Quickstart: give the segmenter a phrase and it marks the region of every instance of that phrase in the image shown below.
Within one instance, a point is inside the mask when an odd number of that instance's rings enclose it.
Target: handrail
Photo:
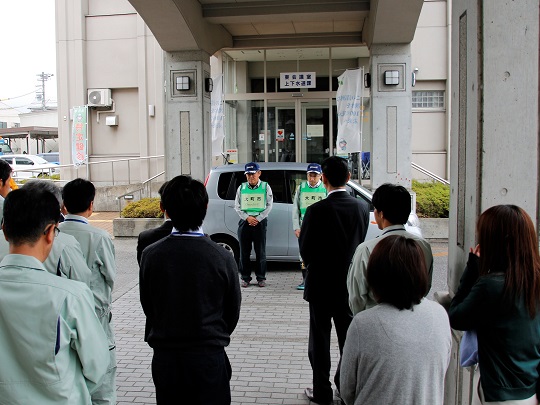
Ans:
[[[434,180],[446,185],[450,185],[450,182],[433,173],[413,162],[411,162],[411,167],[430,177]]]
[[[139,192],[140,196],[142,196],[142,195],[141,191],[145,189],[150,182],[160,176],[164,175],[165,171],[163,171],[159,173],[142,182],[141,185],[143,185],[139,188],[126,193],[116,197],[117,202],[118,200],[119,211],[119,215],[121,218],[121,210],[122,212],[121,205],[121,198],[134,193]]]
[[[153,156],[145,156],[129,158],[122,158],[118,159],[101,161],[89,162],[76,166],[73,164],[67,164],[57,165],[58,168],[71,168],[75,167],[76,168],[81,167],[85,165],[91,165],[98,164],[113,163],[125,161],[140,160],[145,160],[155,158],[162,158],[165,156],[163,155],[155,155]]]
[[[78,166],[72,164],[68,164],[58,165],[55,167],[60,169],[64,168],[65,169],[76,170],[78,175],[78,170],[84,167],[87,167],[98,164],[111,164],[111,181],[113,185],[115,185],[114,170],[114,164],[121,162],[127,162],[127,183],[131,185],[131,174],[130,163],[133,161],[137,161],[155,159],[164,158],[163,153],[162,155],[144,156],[128,158],[123,158],[90,162],[85,163]]]

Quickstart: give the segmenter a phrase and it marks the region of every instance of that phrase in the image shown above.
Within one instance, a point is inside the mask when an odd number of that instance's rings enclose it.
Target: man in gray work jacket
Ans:
[[[386,183],[377,188],[373,195],[372,202],[374,206],[374,215],[378,226],[383,232],[379,237],[364,242],[357,247],[348,272],[347,285],[349,296],[349,305],[354,315],[377,304],[375,299],[366,279],[367,266],[371,252],[379,241],[390,235],[398,235],[413,239],[417,242],[423,251],[428,272],[428,291],[430,290],[433,270],[433,258],[430,244],[424,239],[405,230],[405,226],[411,211],[411,195],[403,186]]]

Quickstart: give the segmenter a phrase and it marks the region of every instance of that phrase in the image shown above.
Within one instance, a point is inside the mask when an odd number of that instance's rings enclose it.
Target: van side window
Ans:
[[[296,193],[299,187],[303,181],[307,181],[307,177],[306,172],[300,171],[288,171],[288,175],[289,193],[291,199],[291,203],[294,199],[294,196]]]
[[[273,193],[273,203],[292,203],[287,199],[287,195],[285,185],[285,178],[283,170],[262,170],[262,173],[260,179],[269,183]]]
[[[273,203],[291,203],[293,199],[289,199],[286,190],[285,178],[283,170],[263,170],[260,179],[269,183],[273,193]],[[218,194],[222,199],[231,200],[235,199],[238,187],[247,180],[243,171],[237,171],[239,172],[225,173],[220,174],[218,185]]]
[[[225,200],[233,200],[234,198],[234,193],[232,197],[233,198],[229,198],[228,193],[230,187],[231,179],[234,173],[230,172],[224,172],[226,173],[221,173],[219,176],[217,190],[218,197]]]

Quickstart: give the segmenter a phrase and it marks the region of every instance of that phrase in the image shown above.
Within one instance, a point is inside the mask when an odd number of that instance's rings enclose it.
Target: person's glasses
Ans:
[[[254,176],[258,173],[246,173],[247,176]]]
[[[52,225],[47,226],[43,233],[45,236],[48,233],[51,227],[54,227],[54,237],[57,237],[60,232],[60,229],[54,224],[50,224]]]

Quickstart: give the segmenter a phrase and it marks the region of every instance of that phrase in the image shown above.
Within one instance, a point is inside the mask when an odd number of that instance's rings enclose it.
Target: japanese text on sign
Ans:
[[[316,72],[288,72],[284,73],[280,73],[280,88],[283,89],[314,88],[316,87]]]

